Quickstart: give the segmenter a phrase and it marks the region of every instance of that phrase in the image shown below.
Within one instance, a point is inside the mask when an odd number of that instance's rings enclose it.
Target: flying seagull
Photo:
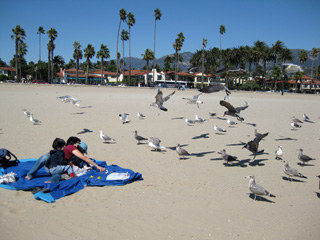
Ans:
[[[125,113],[121,114],[119,114],[119,118],[121,119],[123,124],[128,123],[131,121],[129,120],[128,119],[129,114]]]
[[[175,91],[174,91],[170,94],[167,96],[163,98],[163,94],[161,90],[159,89],[161,88],[158,88],[158,92],[155,97],[156,99],[157,100],[153,103],[149,105],[151,106],[154,106],[159,108],[160,110],[167,111],[168,109],[163,106],[163,103],[170,99],[171,96],[175,94]]]
[[[292,177],[299,177],[308,179],[306,178],[308,177],[306,177],[300,173],[295,169],[289,166],[288,162],[284,160],[282,160],[283,164],[283,165],[282,169],[285,174],[289,176],[289,177],[292,182]],[[289,182],[289,179],[288,180]]]
[[[243,119],[240,115],[240,111],[241,111],[248,107],[248,105],[246,106],[236,108],[230,104],[230,103],[223,100],[221,100],[220,103],[220,105],[225,107],[229,110],[225,111],[223,116],[227,115],[235,117],[240,121],[244,121],[244,117]]]
[[[149,138],[148,139],[148,144],[149,146],[157,151],[160,150],[160,152],[163,148],[163,150],[167,149],[165,147],[160,145],[161,141],[161,140],[156,137],[151,137]]]
[[[67,97],[61,100],[64,101],[66,103],[70,103],[76,106],[77,108],[79,105],[79,100],[71,96],[67,96],[69,97],[65,96]]]
[[[37,119],[35,119],[33,118],[33,114],[31,114],[30,117],[30,121],[33,122],[34,126],[35,125],[41,124],[41,121]]]
[[[226,92],[226,96],[229,96],[231,93],[229,89],[223,85],[219,83],[215,82],[203,88],[198,90],[199,91],[203,93],[211,93],[218,92],[222,90],[224,90]]]
[[[298,151],[299,151],[298,155],[298,159],[304,164],[309,161],[311,160],[315,160],[315,158],[312,158],[307,155],[304,155],[303,153],[303,149],[299,149]]]
[[[250,141],[246,144],[241,148],[246,148],[248,150],[253,153],[254,156],[252,160],[254,160],[257,154],[263,153],[265,151],[263,150],[258,151],[259,145],[260,140],[261,142],[261,138],[257,137],[255,137],[254,140],[253,140]]]
[[[257,138],[261,140],[267,136],[268,136],[269,132],[261,134],[262,133],[257,132],[257,129],[255,129],[254,133]]]
[[[271,194],[263,187],[257,184],[256,184],[254,175],[249,175],[245,177],[248,178],[249,178],[249,186],[248,184],[249,189],[255,196],[254,201],[256,201],[256,196],[263,196],[276,197],[275,195]]]
[[[281,160],[282,159],[283,153],[282,146],[278,146],[278,148],[275,152],[276,158],[274,159]]]
[[[228,166],[229,162],[236,161],[238,161],[236,156],[233,156],[226,154],[226,150],[224,149],[222,149],[221,152],[223,160],[225,160],[227,163]]]
[[[135,135],[135,139],[139,142],[136,144],[140,144],[140,141],[148,140],[148,139],[141,136],[137,134],[137,131],[136,130],[134,131]]]
[[[199,99],[202,94],[202,93],[199,94],[192,97],[194,98],[184,98],[184,97],[181,99],[188,100],[187,103],[192,104],[197,104],[198,109],[199,108],[199,104],[203,104],[203,102],[199,100]]]
[[[177,144],[176,151],[178,154],[178,155],[183,157],[184,160],[186,155],[190,155],[187,151],[180,146],[180,144]]]
[[[116,140],[104,134],[103,130],[101,130],[99,131],[100,135],[100,137],[103,141],[104,139],[104,142],[115,142]]]

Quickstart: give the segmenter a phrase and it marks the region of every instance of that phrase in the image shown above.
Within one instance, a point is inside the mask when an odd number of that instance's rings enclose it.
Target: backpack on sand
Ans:
[[[18,160],[16,156],[8,150],[4,148],[1,148],[0,151],[0,167],[4,168],[4,169],[18,164]],[[10,159],[13,157],[14,157],[14,159]]]

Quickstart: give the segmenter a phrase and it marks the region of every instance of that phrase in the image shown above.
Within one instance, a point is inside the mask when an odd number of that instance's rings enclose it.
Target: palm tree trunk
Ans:
[[[15,41],[15,51],[16,49],[15,59],[16,75],[16,82],[19,82],[19,78],[18,65],[18,43],[17,36],[14,38],[16,38]]]
[[[78,81],[78,72],[79,64],[79,60],[77,57],[76,62],[76,83],[80,83]]]
[[[103,57],[101,57],[101,85],[103,85]]]
[[[129,86],[131,83],[131,36],[130,29],[131,29],[129,26]]]
[[[48,51],[48,83],[50,83],[50,48]]]
[[[156,39],[156,20],[155,18],[155,23],[154,38],[154,55],[153,66],[155,62],[155,53]],[[155,73],[153,70],[153,82],[155,82]]]
[[[201,88],[203,88],[204,76],[204,49],[202,49],[202,69],[201,84]]]
[[[53,83],[53,56],[54,52],[53,54],[54,50],[55,49],[52,49],[51,54],[51,82],[49,83]]]
[[[116,73],[117,75],[116,82],[118,86],[118,76],[119,78],[118,73],[118,68],[119,70],[118,61],[118,46],[119,38],[121,23],[121,19],[120,17],[120,21],[118,29],[117,39],[116,54]]]
[[[84,84],[88,85],[88,78],[89,64],[89,57],[87,60],[87,66],[86,79],[86,83]]]

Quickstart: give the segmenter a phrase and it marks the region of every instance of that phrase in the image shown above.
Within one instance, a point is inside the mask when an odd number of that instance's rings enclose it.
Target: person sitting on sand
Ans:
[[[66,180],[66,179],[73,178],[74,176],[73,170],[71,164],[70,166],[70,162],[65,160],[64,148],[66,144],[64,140],[59,138],[56,138],[53,143],[52,148],[53,146],[53,150],[50,151],[50,159],[47,163],[47,167],[49,168],[49,171],[52,176],[51,180],[47,182],[58,182],[61,178],[61,177]]]
[[[98,166],[96,163],[86,156],[77,148],[78,146],[86,152],[87,152],[87,145],[78,138],[76,137],[70,137],[67,141],[67,145],[64,149],[65,157],[67,161],[71,161],[72,163],[81,168],[87,165],[93,166],[97,168],[100,172],[105,171],[105,168],[103,167]]]

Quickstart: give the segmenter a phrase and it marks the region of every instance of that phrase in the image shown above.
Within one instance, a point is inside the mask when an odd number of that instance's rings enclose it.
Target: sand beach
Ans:
[[[12,84],[0,84],[0,147],[10,149],[19,159],[37,158],[51,149],[52,141],[57,137],[65,139],[75,135],[88,144],[88,157],[133,170],[142,174],[144,180],[122,186],[88,187],[74,194],[62,198],[53,203],[48,203],[34,199],[30,191],[14,191],[0,188],[0,231],[4,239],[139,239],[143,240],[184,239],[306,239],[315,240],[320,238],[320,199],[319,180],[316,176],[320,174],[320,95],[287,93],[282,96],[278,93],[246,92],[233,91],[228,102],[235,106],[242,106],[245,100],[250,106],[240,114],[246,121],[240,122],[231,117],[238,125],[229,127],[223,113],[226,109],[218,104],[225,96],[224,92],[201,95],[203,103],[199,106],[188,104],[182,97],[192,97],[200,92],[194,89],[178,91],[164,104],[168,111],[162,112],[151,106],[158,89],[125,87]],[[275,152],[280,144],[284,152],[283,159],[308,178],[290,182],[282,171],[282,162],[275,159]],[[277,198],[265,197],[254,202],[250,193],[246,176],[253,174],[258,182]],[[253,139],[255,128],[261,133],[269,132],[268,136],[260,142],[259,148],[264,149],[264,153],[254,158],[247,149],[242,149],[243,144]],[[154,152],[144,143],[138,145],[134,137],[135,130],[143,137],[158,137],[167,151]],[[299,130],[291,130],[291,116],[301,119],[304,113],[310,117],[311,122],[304,122]],[[238,157],[239,162],[226,167],[219,152],[225,148],[227,153]],[[302,167],[298,158],[298,148],[303,148],[304,153],[317,159]],[[42,125],[33,125],[23,113],[22,108],[32,112],[36,118],[42,121]],[[70,95],[80,100],[80,106],[76,107],[56,97]],[[185,160],[181,160],[174,149],[178,143],[190,153]],[[99,137],[99,129],[117,141],[114,145],[105,143]],[[185,123],[184,118],[194,119],[196,114],[206,121],[189,126]],[[119,113],[128,113],[131,122],[123,125],[119,117]],[[215,134],[214,124],[227,130],[224,134]],[[163,89],[164,96],[170,94],[174,89]],[[145,119],[138,119],[137,112],[147,115]],[[209,112],[217,113],[217,117],[210,119]]]

